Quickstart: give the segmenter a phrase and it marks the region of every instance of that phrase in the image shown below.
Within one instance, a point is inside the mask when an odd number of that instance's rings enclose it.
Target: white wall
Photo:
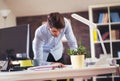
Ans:
[[[16,26],[16,18],[14,14],[12,12],[11,10],[11,12],[8,16],[6,20],[6,27],[4,27],[4,20],[2,16],[0,14],[0,28],[4,28],[14,26]],[[0,0],[0,10],[7,9],[9,9],[7,5],[5,4],[4,0]]]

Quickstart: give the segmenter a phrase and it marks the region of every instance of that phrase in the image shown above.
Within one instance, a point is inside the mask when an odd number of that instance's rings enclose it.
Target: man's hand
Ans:
[[[50,64],[58,66],[59,68],[64,67],[64,64],[63,64],[59,62],[53,62]]]

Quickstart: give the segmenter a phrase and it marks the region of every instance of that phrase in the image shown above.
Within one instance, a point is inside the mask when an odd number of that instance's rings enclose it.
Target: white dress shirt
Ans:
[[[71,24],[69,22],[66,18],[64,18],[65,22],[65,28],[62,29],[60,35],[57,37],[52,36],[52,34],[51,34],[48,26],[46,25],[48,24],[44,24],[37,28],[35,32],[35,36],[33,41],[33,45],[34,59],[38,59],[39,61],[39,65],[44,65],[49,64],[51,63],[46,61],[49,54],[50,53],[51,53],[56,61],[60,59],[62,56],[64,48],[63,49],[62,38],[65,34],[65,38],[66,37],[69,47],[72,49],[78,48],[77,47],[77,42],[72,30]]]

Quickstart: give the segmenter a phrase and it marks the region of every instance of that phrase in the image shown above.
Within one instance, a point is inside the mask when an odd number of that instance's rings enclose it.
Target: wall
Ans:
[[[6,27],[16,26],[16,19],[15,15],[11,12],[8,16],[6,20]],[[9,9],[5,3],[4,0],[0,0],[0,10],[7,9]],[[4,25],[4,20],[0,14],[0,28],[5,28]]]

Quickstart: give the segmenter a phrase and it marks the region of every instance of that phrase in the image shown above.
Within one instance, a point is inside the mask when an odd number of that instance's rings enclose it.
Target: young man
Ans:
[[[63,49],[62,38],[65,34],[67,41],[68,39],[68,44],[71,49],[73,49],[77,48],[77,42],[75,37],[73,33],[71,25],[67,19],[63,17],[60,13],[56,12],[52,13],[50,13],[47,18],[47,23],[42,25],[36,30],[35,35],[33,42],[33,46],[34,58],[34,64],[35,66],[42,65],[55,64],[59,66],[64,66],[63,61],[62,63],[63,55]]]

